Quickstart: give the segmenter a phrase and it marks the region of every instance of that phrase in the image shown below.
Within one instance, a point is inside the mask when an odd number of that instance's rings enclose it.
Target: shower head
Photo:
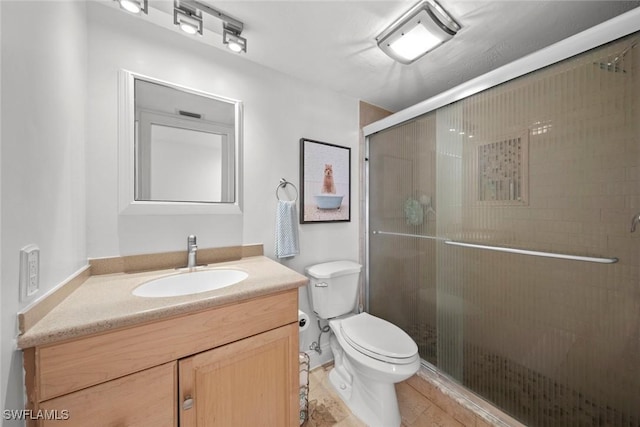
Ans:
[[[620,63],[631,49],[635,47],[638,42],[638,39],[635,40],[619,54],[612,59],[607,58],[603,61],[594,63],[600,67],[600,69],[611,72],[618,73],[626,73],[626,70],[621,67]]]

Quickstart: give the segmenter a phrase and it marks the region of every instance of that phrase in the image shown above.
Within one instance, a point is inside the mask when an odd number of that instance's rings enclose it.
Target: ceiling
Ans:
[[[228,1],[198,0],[242,21],[245,27],[242,35],[248,39],[248,51],[243,56],[247,59],[304,81],[339,92],[395,112],[408,107],[526,55],[639,6],[640,1],[481,1],[439,0],[440,4],[463,26],[454,38],[411,65],[395,63],[376,46],[375,37],[391,23],[414,5],[417,1],[348,0]],[[149,0],[150,6],[170,12],[173,2],[165,0]],[[205,16],[205,28],[221,33],[221,24],[217,19]],[[216,46],[224,49],[221,42]]]

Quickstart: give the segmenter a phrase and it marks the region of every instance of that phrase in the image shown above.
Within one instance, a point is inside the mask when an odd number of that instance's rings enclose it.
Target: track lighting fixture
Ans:
[[[247,52],[247,39],[241,36],[244,26],[242,22],[208,5],[195,0],[174,0],[174,5],[173,12],[175,25],[179,26],[181,30],[191,35],[202,35],[204,27],[203,14],[207,14],[222,21],[222,25],[223,44],[227,46],[230,50],[236,53]],[[118,2],[120,7],[132,13],[148,12],[148,0],[113,0]]]

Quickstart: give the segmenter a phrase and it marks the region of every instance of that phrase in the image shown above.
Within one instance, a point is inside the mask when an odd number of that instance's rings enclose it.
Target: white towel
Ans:
[[[279,200],[276,212],[275,251],[277,258],[283,258],[292,257],[299,254],[299,243],[297,223],[296,201],[287,201]]]

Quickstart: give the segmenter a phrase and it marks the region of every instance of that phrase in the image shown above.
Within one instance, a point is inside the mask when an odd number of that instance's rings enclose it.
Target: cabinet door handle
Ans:
[[[326,282],[317,282],[319,283],[315,283],[315,287],[328,287],[328,283]]]
[[[185,400],[183,402],[183,406],[182,404],[183,410],[188,410],[192,408],[194,403],[193,397],[192,399],[191,396],[186,396]]]

